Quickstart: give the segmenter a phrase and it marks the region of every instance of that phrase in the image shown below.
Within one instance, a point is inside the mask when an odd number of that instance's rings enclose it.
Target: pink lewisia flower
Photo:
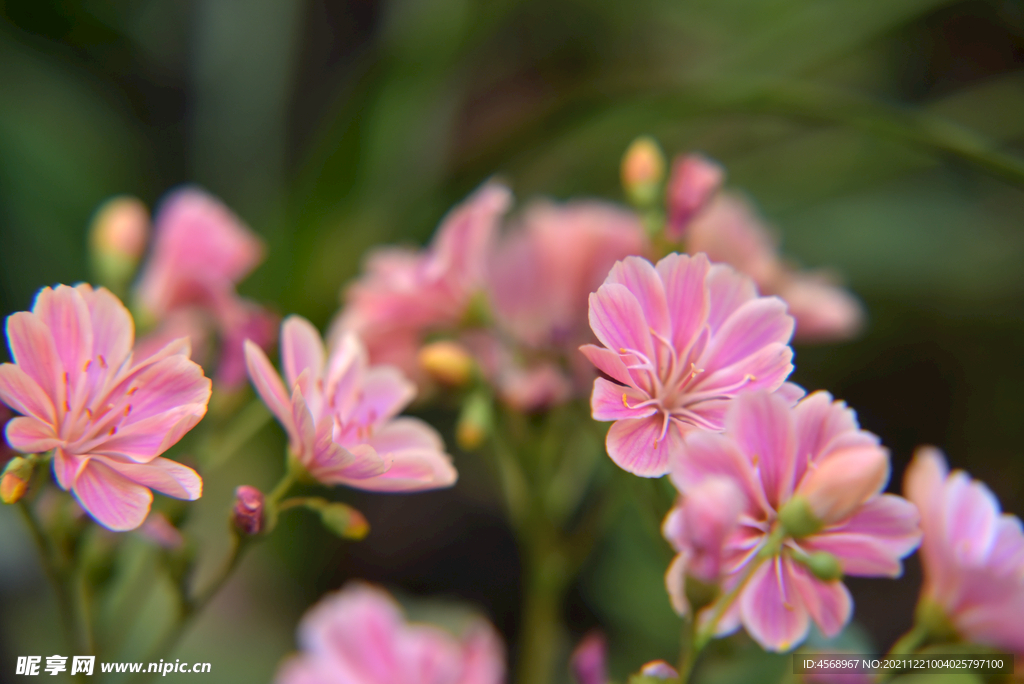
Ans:
[[[355,335],[345,334],[328,357],[318,332],[306,319],[291,315],[282,323],[281,344],[282,366],[289,391],[260,348],[246,341],[245,352],[250,377],[258,393],[288,433],[291,452],[313,477],[326,484],[341,484],[373,491],[408,491],[451,486],[458,477],[439,435],[428,424],[411,417],[395,417],[413,398],[416,388],[391,366],[368,366],[366,351]]]
[[[511,205],[511,193],[504,185],[488,182],[444,218],[431,245],[424,252],[392,247],[372,253],[366,264],[366,274],[349,287],[345,295],[347,305],[329,338],[336,339],[341,331],[355,332],[366,343],[372,362],[394,364],[409,374],[416,373],[416,355],[425,332],[457,326],[465,316],[475,295],[483,291],[488,260],[501,217]]]
[[[342,590],[325,598],[304,617],[299,627],[300,654],[285,662],[276,678],[277,684],[500,684],[505,681],[504,650],[500,638],[485,620],[477,620],[468,628],[460,639],[432,625],[406,623],[398,606],[384,591],[359,583],[352,583]]]
[[[725,433],[694,432],[687,436],[685,449],[673,459],[671,477],[685,500],[720,478],[728,478],[741,494],[742,507],[736,526],[721,538],[721,584],[726,592],[744,581],[738,600],[728,607],[716,626],[716,634],[729,633],[742,623],[754,639],[767,650],[787,650],[805,638],[811,618],[828,637],[837,634],[848,621],[852,607],[850,595],[839,579],[819,579],[810,569],[812,557],[828,554],[844,575],[897,577],[902,571],[900,559],[912,551],[919,543],[918,513],[913,504],[897,496],[880,493],[887,478],[877,479],[877,455],[887,456],[874,435],[859,429],[853,412],[824,392],[813,393],[794,405],[784,396],[762,392],[741,394],[731,404],[725,418]],[[781,527],[780,511],[802,496],[812,499],[818,489],[832,486],[814,475],[835,460],[843,460],[846,483],[860,495],[840,508],[810,509],[819,524],[798,537],[785,535],[777,552],[768,544],[771,537],[788,531]],[[671,568],[666,578],[671,594],[674,578]],[[709,619],[710,609],[703,612],[702,619]]]
[[[705,252],[712,261],[726,263],[752,278],[762,293],[779,296],[788,303],[790,313],[796,320],[795,340],[814,342],[849,339],[862,328],[864,314],[860,303],[846,290],[833,284],[827,274],[802,272],[783,262],[778,255],[777,240],[745,201],[732,194],[720,194],[708,203],[690,222],[686,236],[687,250],[692,253]]]
[[[181,329],[183,319],[194,327],[201,325],[195,332],[197,345],[204,336],[206,328],[214,327],[219,331],[221,348],[216,375],[217,382],[233,388],[245,380],[242,344],[248,338],[265,348],[272,342],[278,318],[262,307],[237,295],[235,288],[264,258],[264,246],[260,239],[217,199],[195,188],[184,188],[173,193],[164,200],[155,219],[153,248],[135,289],[139,303],[148,316],[162,324],[150,335],[159,341],[168,335],[161,328]],[[157,344],[145,338],[139,342],[147,348]]]
[[[962,470],[949,473],[942,452],[926,446],[918,450],[905,476],[904,489],[907,496],[921,511],[924,536],[921,547],[924,581],[921,600],[938,606],[963,640],[1009,649],[1024,655],[1024,534],[1020,518],[1001,512],[997,499],[983,483],[971,480]]]
[[[151,488],[177,498],[193,500],[200,497],[203,484],[194,470],[160,456],[204,417],[212,386],[198,365],[189,360],[187,339],[175,341],[138,363],[132,357],[134,330],[131,316],[118,299],[108,291],[84,284],[74,287],[43,288],[37,296],[32,312],[17,312],[7,319],[7,335],[14,363],[0,365],[0,399],[23,415],[8,422],[6,434],[11,446],[27,454],[54,450],[53,470],[60,487],[72,491],[82,507],[104,526],[119,531],[134,529],[144,522],[152,501]]]
[[[773,297],[759,297],[752,282],[729,267],[711,264],[704,255],[691,256],[671,254],[654,266],[643,258],[631,257],[616,264],[599,290],[590,296],[590,324],[603,346],[587,345],[580,349],[606,377],[595,380],[591,403],[594,419],[614,422],[605,441],[610,457],[623,469],[644,477],[658,477],[669,471],[669,455],[683,448],[683,436],[696,430],[721,431],[728,402],[740,392],[778,389],[792,370],[792,351],[788,344],[794,325],[781,300]]]

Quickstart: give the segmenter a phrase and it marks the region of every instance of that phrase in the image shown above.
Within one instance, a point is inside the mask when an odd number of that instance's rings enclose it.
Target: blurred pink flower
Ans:
[[[152,511],[138,530],[139,534],[154,544],[169,550],[176,550],[184,547],[186,540],[182,534],[167,518],[161,511]]]
[[[670,240],[678,240],[684,237],[692,219],[704,209],[721,187],[725,175],[724,170],[719,164],[699,154],[692,153],[687,155],[679,155],[673,162],[672,169],[666,188],[667,220],[666,233]]]
[[[800,272],[779,258],[777,240],[748,204],[738,196],[722,193],[710,201],[705,208],[692,218],[686,236],[687,251],[694,254],[703,252],[714,262],[726,263],[753,278],[762,293],[779,296],[787,302],[790,314],[796,319],[795,340],[811,342],[849,339],[858,333],[863,323],[863,309],[858,300],[846,290],[833,284],[828,276],[819,272]]]
[[[578,644],[572,653],[570,661],[570,668],[577,684],[607,684],[608,680],[607,669],[607,643],[603,634],[596,630],[587,634]]]
[[[361,583],[352,583],[340,591],[326,597],[306,614],[299,626],[298,636],[301,652],[284,663],[277,674],[276,684],[502,684],[505,680],[504,648],[499,637],[490,624],[481,619],[474,621],[460,639],[432,625],[407,623],[395,602],[386,592]]]
[[[716,626],[716,634],[728,633],[742,624],[763,648],[783,652],[803,640],[812,618],[826,636],[835,636],[848,621],[852,607],[850,596],[840,579],[822,579],[811,571],[814,558],[826,557],[845,575],[897,577],[903,570],[899,560],[911,552],[921,539],[915,505],[899,497],[880,493],[886,482],[874,480],[874,461],[867,452],[885,452],[874,435],[859,429],[853,412],[824,392],[815,392],[794,405],[779,393],[755,392],[740,395],[729,405],[724,433],[694,432],[686,437],[686,449],[673,456],[671,478],[686,500],[722,477],[730,479],[740,493],[741,509],[737,525],[726,535],[722,550],[722,585],[725,592],[745,581],[738,599],[726,610]],[[798,536],[786,535],[779,551],[766,558],[761,554],[772,534],[780,532],[782,510],[806,494],[803,484],[827,464],[852,452],[864,455],[864,469],[851,462],[845,465],[851,484],[863,480],[877,483],[871,492],[855,486],[861,500],[839,519],[819,520],[820,525]],[[707,621],[710,608],[700,616]],[[675,543],[686,546],[687,539]]]
[[[920,508],[924,535],[921,547],[924,581],[921,600],[938,606],[963,640],[1012,650],[1018,654],[1024,654],[1024,535],[1020,518],[1002,513],[998,501],[984,483],[973,481],[963,470],[949,473],[943,454],[935,448],[925,447],[918,450],[905,476],[904,489],[906,496]]]
[[[371,253],[365,265],[365,274],[349,286],[345,294],[346,306],[329,336],[332,342],[344,331],[356,333],[366,343],[372,362],[394,364],[410,375],[417,373],[416,356],[424,334],[429,331],[457,327],[467,315],[474,296],[483,292],[488,260],[501,218],[511,205],[511,193],[504,185],[491,182],[481,187],[443,219],[430,246],[424,250],[388,248]]]
[[[73,287],[44,288],[37,295],[32,312],[17,312],[7,319],[7,334],[14,364],[0,365],[0,400],[23,415],[8,422],[5,435],[14,448],[27,454],[54,450],[53,470],[60,487],[72,491],[82,507],[107,528],[119,531],[137,528],[147,516],[152,500],[151,488],[174,497],[193,500],[201,496],[202,482],[194,470],[160,456],[205,416],[212,386],[200,367],[188,358],[188,340],[177,340],[138,363],[132,357],[134,326],[128,311],[111,292],[84,284]]]
[[[188,187],[172,193],[164,200],[154,222],[154,237],[151,253],[142,270],[135,292],[141,308],[147,316],[160,325],[139,343],[146,349],[155,345],[148,338],[162,339],[169,334],[162,329],[168,327],[177,332],[185,318],[194,328],[197,347],[209,328],[216,327],[220,337],[220,355],[215,376],[219,384],[232,389],[245,381],[242,343],[249,338],[265,349],[272,343],[277,322],[276,316],[257,304],[239,297],[234,289],[264,258],[263,242],[217,199],[198,189]]]
[[[379,491],[408,491],[448,487],[458,476],[436,430],[416,418],[395,416],[412,400],[416,388],[393,366],[368,366],[366,350],[355,335],[345,334],[328,356],[317,330],[306,319],[291,315],[281,324],[281,356],[286,386],[259,346],[247,341],[245,346],[246,362],[255,389],[289,434],[290,450],[311,475],[325,484],[343,484],[361,489]]]
[[[591,402],[594,419],[614,422],[605,441],[610,456],[622,469],[646,477],[658,477],[669,471],[669,455],[684,449],[683,436],[695,430],[722,431],[729,401],[740,392],[778,389],[792,370],[792,351],[788,344],[794,325],[781,299],[758,296],[752,281],[726,265],[711,265],[704,255],[691,256],[671,254],[654,266],[644,259],[632,256],[616,264],[596,293],[590,295],[590,324],[603,346],[587,345],[580,349],[605,376],[595,381]]]

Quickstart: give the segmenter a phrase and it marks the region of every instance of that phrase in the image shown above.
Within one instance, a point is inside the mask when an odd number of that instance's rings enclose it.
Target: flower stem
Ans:
[[[76,626],[76,608],[63,571],[58,565],[49,539],[30,507],[23,499],[17,504],[26,522],[37,548],[43,568],[54,590],[66,642],[68,648],[77,651],[79,647],[79,641]]]
[[[552,680],[560,642],[562,638],[561,603],[567,583],[566,558],[554,545],[550,536],[539,531],[530,539],[523,541],[530,546],[527,550],[527,562],[526,593],[519,654],[517,659],[516,680],[519,684],[547,684]]]
[[[694,642],[695,634],[695,615],[691,615],[684,619],[681,640],[681,649],[678,672],[679,677],[678,680],[681,684],[686,684],[689,680],[695,665],[699,653]]]

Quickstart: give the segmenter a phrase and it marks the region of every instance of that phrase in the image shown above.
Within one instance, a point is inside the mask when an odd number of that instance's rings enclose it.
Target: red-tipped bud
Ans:
[[[632,203],[640,207],[648,207],[656,201],[665,171],[665,157],[656,141],[649,136],[642,136],[632,142],[623,157],[621,165],[621,179],[624,190]]]
[[[454,341],[444,340],[425,345],[418,353],[418,362],[421,368],[435,379],[447,385],[458,386],[465,385],[472,377],[474,366],[473,358],[462,345]]]
[[[666,228],[667,237],[673,240],[682,238],[691,220],[705,207],[721,186],[725,176],[723,168],[715,162],[697,153],[675,158],[666,193],[668,220]]]
[[[9,461],[0,478],[0,500],[7,504],[17,503],[24,495],[28,487],[35,466],[31,460],[18,456]]]
[[[232,513],[232,522],[236,530],[245,535],[257,535],[264,529],[264,494],[253,486],[243,485],[236,488],[236,498]]]

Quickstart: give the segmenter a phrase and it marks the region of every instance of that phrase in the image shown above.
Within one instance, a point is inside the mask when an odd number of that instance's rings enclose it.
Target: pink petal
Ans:
[[[415,385],[406,379],[398,369],[390,366],[376,366],[368,369],[363,376],[361,385],[362,395],[355,408],[351,420],[365,425],[377,424],[392,417],[402,410],[414,398],[416,391]]]
[[[710,372],[732,365],[772,343],[788,343],[792,335],[794,324],[793,320],[786,312],[785,302],[775,297],[760,297],[744,304],[727,319],[716,333],[702,356],[703,367]]]
[[[650,398],[644,393],[634,388],[615,384],[602,378],[596,378],[591,399],[591,406],[593,418],[599,421],[608,421],[624,419],[639,419],[654,415],[657,411],[657,407],[653,404],[639,408],[632,408]]]
[[[342,591],[329,595],[308,612],[299,625],[298,638],[300,646],[308,653],[340,664],[353,675],[354,682],[394,681],[392,676],[398,663],[394,649],[403,621],[399,608],[389,596],[382,591],[362,583],[351,583]]]
[[[948,477],[945,485],[944,508],[945,523],[944,530],[947,536],[949,548],[953,549],[961,563],[972,565],[984,563],[988,556],[995,536],[999,510],[998,500],[986,486],[979,482],[973,481],[962,471],[955,471]]]
[[[204,407],[208,404],[212,389],[212,382],[205,377],[200,366],[183,355],[172,355],[146,367],[140,373],[134,373],[128,382],[131,410],[127,415],[125,423],[129,424],[169,412],[187,405],[196,405]]]
[[[5,363],[0,365],[0,400],[16,411],[24,415],[33,417],[43,422],[54,424],[56,419],[53,403],[36,381],[15,364]]]
[[[53,470],[55,478],[61,487],[66,490],[70,490],[74,485],[75,481],[81,472],[87,465],[90,461],[89,457],[83,457],[67,453],[64,449],[58,447],[55,449],[53,461]]]
[[[288,433],[293,442],[297,442],[298,438],[291,413],[291,402],[282,380],[271,364],[265,353],[254,343],[247,341],[245,345],[246,364],[253,384],[260,397]]]
[[[323,376],[326,353],[319,332],[308,320],[293,314],[283,321],[281,332],[281,352],[283,372],[288,386],[294,386],[300,374],[308,369],[312,378],[319,378]]]
[[[80,504],[97,522],[114,531],[126,531],[139,527],[148,515],[152,500],[152,492],[147,488],[135,483],[97,460],[90,460],[75,482],[73,491]]]
[[[371,438],[369,446],[375,449],[391,463],[387,471],[373,477],[347,483],[358,488],[371,491],[415,491],[452,486],[457,479],[457,473],[451,462],[451,458],[443,452],[443,444],[436,432],[427,424],[413,418],[401,418],[386,424]],[[358,455],[362,452],[358,447],[353,451]]]
[[[737,271],[731,267],[723,264],[715,264],[710,267],[707,278],[707,284],[709,301],[707,322],[712,331],[718,331],[729,317],[745,303],[757,297],[758,292],[753,280]]]
[[[682,435],[676,421],[670,421],[664,439],[660,439],[663,427],[663,419],[660,414],[636,420],[629,419],[616,421],[611,427],[606,438],[606,447],[609,455],[615,463],[625,470],[642,477],[659,477],[669,472],[669,455],[682,449]]]
[[[600,341],[613,351],[619,351],[626,349],[638,351],[653,360],[653,352],[650,332],[641,305],[634,294],[620,284],[606,284],[590,295],[589,314],[590,325]]]
[[[686,255],[670,254],[658,262],[656,269],[663,281],[668,307],[672,320],[671,342],[681,356],[685,356],[684,352],[692,346],[702,327],[706,324],[709,313],[709,303],[707,277],[711,266],[704,254],[691,257]]]
[[[686,571],[688,565],[689,553],[684,551],[674,557],[665,574],[665,583],[670,602],[675,612],[681,616],[689,615],[690,607],[685,590]]]
[[[206,411],[205,404],[187,404],[169,410],[161,414],[118,427],[112,436],[102,435],[88,443],[90,451],[100,454],[119,456],[141,463],[148,462],[174,445],[202,419]]]
[[[630,256],[616,263],[611,269],[605,281],[606,284],[618,284],[624,286],[635,296],[641,307],[648,326],[667,339],[671,332],[671,323],[665,287],[659,274],[651,263],[642,257]]]
[[[7,335],[13,359],[19,368],[27,374],[51,399],[60,401],[62,397],[57,390],[62,378],[63,369],[53,337],[41,319],[29,312],[17,312],[7,318]]]
[[[787,558],[785,563],[795,586],[801,597],[810,615],[826,637],[831,638],[839,634],[849,621],[852,613],[852,598],[843,583],[837,580],[826,582],[813,577],[808,570]]]
[[[58,446],[61,442],[54,433],[51,425],[38,420],[32,417],[17,417],[12,419],[7,423],[5,432],[8,443],[16,450],[25,453],[40,453],[48,451]]]
[[[776,508],[790,497],[794,488],[795,452],[796,443],[794,426],[789,407],[783,398],[763,392],[740,394],[734,399],[726,417],[726,431],[735,442],[741,451],[749,456],[759,471],[769,503]]]
[[[500,637],[489,623],[479,620],[469,627],[463,639],[462,672],[456,684],[502,684],[505,680],[505,650]]]
[[[918,524],[919,516],[913,504],[897,496],[885,494],[870,499],[850,518],[840,525],[831,527],[805,540],[802,545],[812,551],[827,551],[840,559],[845,574],[856,576],[879,576],[898,577],[902,572],[901,559],[913,551],[920,542],[921,534]]]
[[[846,340],[852,338],[862,329],[864,322],[864,310],[861,303],[847,291],[811,274],[794,273],[788,278],[783,286],[777,292],[787,303],[791,314],[797,322],[795,339],[804,342],[822,342]]]
[[[87,304],[91,321],[93,340],[92,354],[102,355],[109,366],[113,368],[119,368],[131,352],[134,341],[134,323],[131,315],[120,299],[103,287],[94,289],[84,283],[76,288]]]
[[[737,485],[747,499],[746,511],[759,518],[768,507],[761,481],[747,455],[739,451],[734,441],[723,435],[702,431],[696,431],[686,436],[684,453],[672,457],[671,479],[678,489],[685,493],[708,479],[719,477],[727,478]]]
[[[73,288],[65,285],[60,285],[55,289],[43,288],[38,294],[32,311],[50,331],[54,339],[56,351],[61,360],[63,370],[68,372],[73,383],[82,376],[78,371],[84,367],[86,361],[92,357],[93,337],[91,321],[88,308],[81,294]]]
[[[776,557],[763,563],[754,573],[743,590],[739,601],[744,625],[752,638],[768,651],[787,651],[803,641],[809,628],[809,616],[803,601],[794,584],[791,568],[786,567],[790,561]]]
[[[589,361],[600,371],[623,385],[632,385],[632,379],[620,354],[616,351],[594,345],[588,344],[579,348]]]
[[[195,500],[202,496],[202,479],[193,469],[166,458],[158,457],[144,464],[135,463],[102,456],[94,456],[91,463],[100,462],[136,483],[178,499]]]
[[[397,451],[411,449],[421,449],[444,452],[444,444],[441,437],[435,429],[423,421],[412,417],[401,417],[390,421],[378,429],[368,441],[379,453],[386,454]]]

